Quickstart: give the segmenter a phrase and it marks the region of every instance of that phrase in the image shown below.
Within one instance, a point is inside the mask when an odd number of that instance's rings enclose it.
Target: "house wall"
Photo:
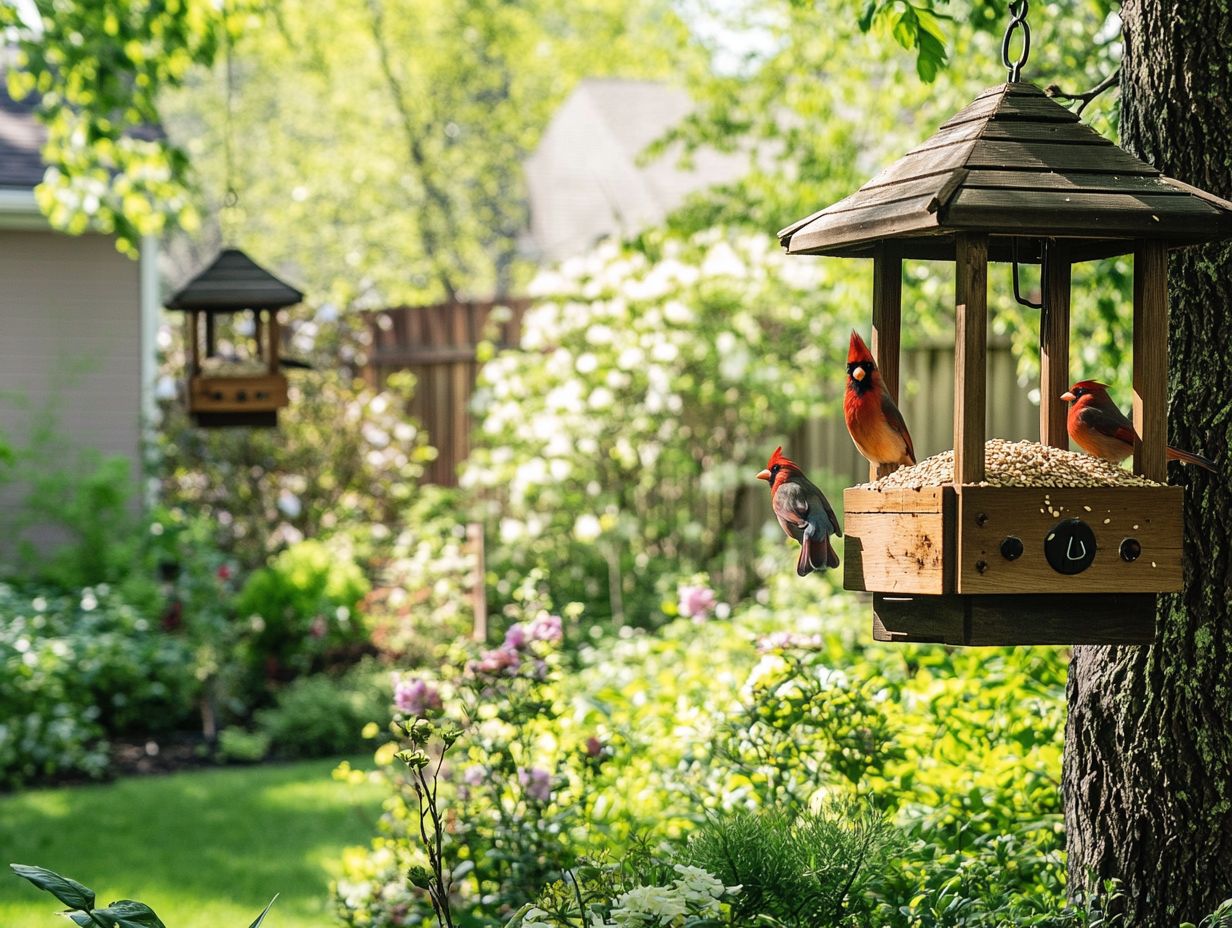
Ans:
[[[71,467],[86,449],[130,459],[135,491],[140,461],[140,414],[142,399],[141,265],[117,252],[111,238],[101,235],[70,236],[45,230],[0,230],[0,433],[18,448],[29,443],[32,429],[48,426],[60,448],[49,455],[48,468]],[[22,487],[0,487],[0,560],[11,555],[15,522],[23,496]],[[50,531],[41,527],[26,536],[43,545],[55,539]]]

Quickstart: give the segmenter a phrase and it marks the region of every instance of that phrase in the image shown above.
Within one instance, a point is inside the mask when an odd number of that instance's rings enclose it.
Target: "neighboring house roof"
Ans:
[[[630,234],[662,220],[671,210],[679,206],[689,194],[717,184],[733,182],[748,172],[748,155],[702,150],[692,155],[690,168],[678,167],[678,152],[670,152],[645,165],[638,163],[643,150],[689,114],[694,106],[686,91],[655,81],[592,78],[583,80],[554,115],[536,150],[525,162],[531,221],[530,236],[541,258],[555,261],[591,247],[597,240],[613,234]]]
[[[46,129],[35,116],[33,98],[20,102],[11,99],[5,89],[4,73],[0,71],[0,188],[31,189],[42,181],[44,172],[41,149],[46,139]]]

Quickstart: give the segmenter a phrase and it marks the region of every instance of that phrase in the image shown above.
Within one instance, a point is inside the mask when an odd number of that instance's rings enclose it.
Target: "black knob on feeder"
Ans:
[[[1079,519],[1069,519],[1058,523],[1045,538],[1044,545],[1045,556],[1051,567],[1061,574],[1070,575],[1080,573],[1089,567],[1095,558],[1096,550],[1096,539],[1093,531],[1088,524]]]
[[[1018,559],[1024,552],[1024,546],[1022,540],[1015,536],[1008,536],[1002,540],[1000,547],[1000,551],[1002,555],[1006,560],[1011,561]]]

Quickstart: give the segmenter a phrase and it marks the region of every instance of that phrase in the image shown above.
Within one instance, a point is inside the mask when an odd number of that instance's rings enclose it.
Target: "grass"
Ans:
[[[0,927],[35,928],[67,923],[56,916],[58,901],[7,871],[10,861],[54,869],[95,889],[101,904],[123,897],[148,903],[169,928],[246,928],[275,893],[281,894],[265,924],[269,928],[325,928],[334,925],[327,890],[345,846],[365,843],[372,836],[383,792],[374,785],[353,786],[330,779],[336,761],[322,760],[292,764],[220,769],[122,780],[111,784],[25,792],[0,799]],[[356,767],[368,766],[370,760],[356,759]]]

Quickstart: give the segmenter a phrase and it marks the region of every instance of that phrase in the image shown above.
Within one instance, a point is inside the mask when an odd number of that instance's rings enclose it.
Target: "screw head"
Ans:
[[[1119,547],[1119,554],[1122,560],[1128,563],[1135,561],[1141,556],[1142,550],[1141,544],[1136,538],[1128,537],[1123,540]]]
[[[1002,555],[1006,560],[1011,561],[1018,559],[1024,552],[1024,546],[1022,540],[1015,536],[1008,536],[1002,540],[1000,547],[1000,551]]]

